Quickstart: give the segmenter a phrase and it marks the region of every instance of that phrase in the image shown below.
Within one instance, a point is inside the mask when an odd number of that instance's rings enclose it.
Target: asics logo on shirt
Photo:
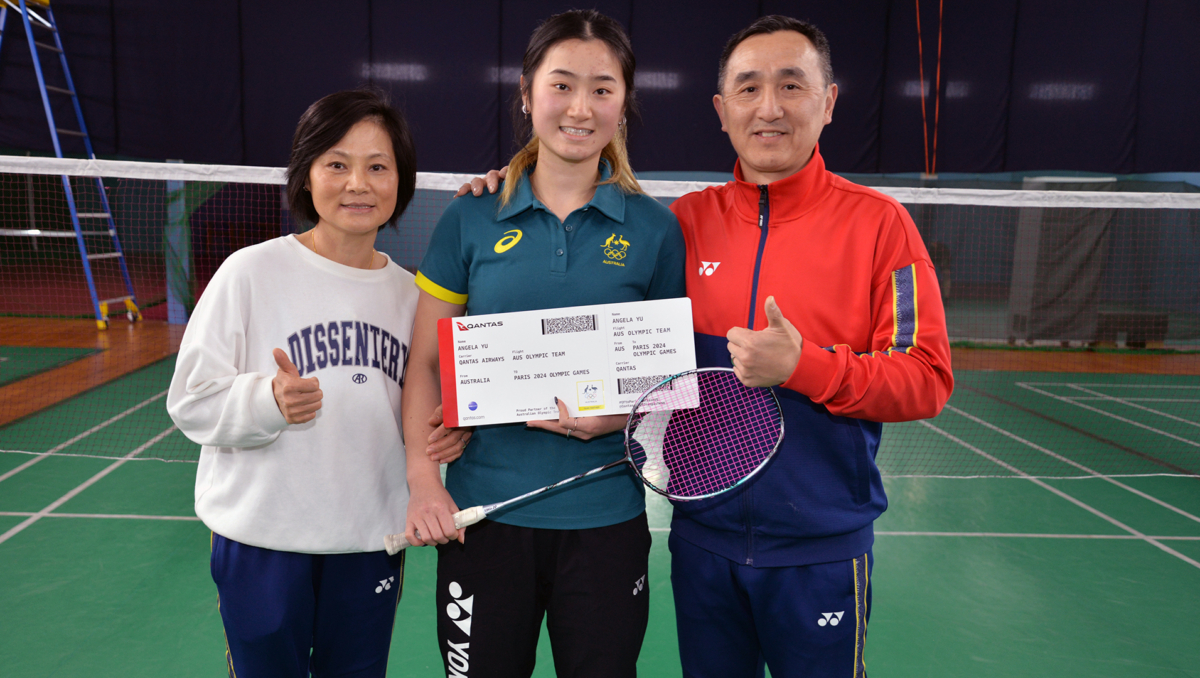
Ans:
[[[844,615],[844,611],[837,612],[827,612],[821,613],[823,617],[817,620],[818,625],[823,627],[827,625],[833,626],[837,626]]]
[[[711,276],[715,273],[716,269],[720,266],[721,262],[709,262],[701,261],[701,266],[699,270],[699,276]]]
[[[522,238],[522,231],[515,229],[514,230],[506,231],[504,237],[497,241],[494,247],[494,251],[501,254],[506,252],[517,244]]]

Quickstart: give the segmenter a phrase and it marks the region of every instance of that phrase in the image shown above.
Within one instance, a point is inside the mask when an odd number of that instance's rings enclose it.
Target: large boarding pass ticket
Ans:
[[[443,319],[437,324],[444,421],[447,426],[473,426],[560,418],[554,398],[564,399],[572,416],[591,416],[629,413],[641,394],[668,377],[696,367],[690,299],[674,299],[574,307]]]

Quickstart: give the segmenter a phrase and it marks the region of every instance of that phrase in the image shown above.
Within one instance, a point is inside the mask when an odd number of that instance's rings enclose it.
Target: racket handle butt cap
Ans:
[[[385,536],[385,548],[389,556],[390,555],[394,555],[410,545],[403,534],[393,534]]]

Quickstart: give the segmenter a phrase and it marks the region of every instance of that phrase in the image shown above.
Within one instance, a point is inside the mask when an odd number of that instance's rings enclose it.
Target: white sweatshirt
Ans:
[[[384,536],[404,531],[408,494],[400,415],[400,398],[418,295],[413,276],[390,260],[382,270],[362,270],[341,265],[315,254],[290,235],[236,251],[221,265],[197,304],[184,335],[167,401],[167,410],[182,433],[202,447],[195,489],[195,512],[211,530],[235,541],[269,549],[308,553],[368,552],[382,550]],[[324,397],[315,421],[287,426],[274,398],[271,382],[278,369],[271,353],[277,347],[288,353],[303,378],[317,377]]]

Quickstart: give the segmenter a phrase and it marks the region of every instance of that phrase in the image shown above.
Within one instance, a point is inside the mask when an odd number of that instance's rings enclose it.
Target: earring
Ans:
[[[624,115],[619,123],[619,127],[623,128],[626,124],[626,120],[627,121],[625,116]]]
[[[528,112],[526,104],[523,103],[521,109],[522,113],[527,116],[528,116],[529,112]]]

